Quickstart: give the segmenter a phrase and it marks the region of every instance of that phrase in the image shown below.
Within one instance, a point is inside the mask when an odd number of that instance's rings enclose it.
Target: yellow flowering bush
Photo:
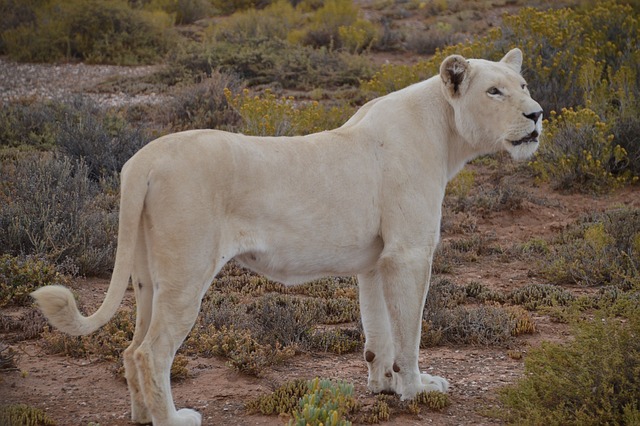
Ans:
[[[327,107],[315,101],[297,104],[293,97],[279,97],[267,89],[262,96],[253,95],[246,89],[234,96],[229,89],[225,93],[230,104],[236,109],[243,119],[243,124],[238,131],[248,135],[281,136],[302,135],[338,127],[344,123],[354,111],[349,105]]]
[[[611,131],[611,125],[605,122],[590,108],[582,108],[577,110],[563,109],[560,115],[552,113],[551,120],[546,120],[540,147],[530,165],[538,180],[551,182],[555,188],[565,190],[569,189],[584,192],[601,192],[638,180],[624,166],[628,159],[627,151],[622,147],[614,143],[614,137]]]
[[[640,171],[640,118],[640,19],[632,7],[613,1],[605,1],[588,8],[539,10],[532,8],[522,8],[518,14],[504,16],[502,26],[490,32],[483,38],[438,50],[431,59],[412,65],[385,65],[371,79],[360,86],[369,97],[380,96],[437,74],[441,62],[446,56],[455,53],[468,57],[498,60],[511,47],[519,47],[524,51],[523,73],[529,84],[533,96],[544,108],[547,118],[540,151],[530,165],[538,180],[551,182],[556,188],[595,192],[602,192],[636,181]]]

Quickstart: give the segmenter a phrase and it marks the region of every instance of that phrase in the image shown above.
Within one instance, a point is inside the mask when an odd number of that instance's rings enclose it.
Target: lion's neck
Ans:
[[[426,82],[429,96],[425,97],[425,116],[424,118],[430,129],[437,129],[440,131],[428,131],[428,143],[431,147],[432,151],[441,149],[444,151],[442,155],[446,160],[447,164],[446,177],[448,181],[454,178],[466,163],[481,155],[486,154],[486,152],[480,150],[467,142],[457,130],[455,122],[455,113],[452,107],[446,100],[442,93],[440,78],[436,76]]]

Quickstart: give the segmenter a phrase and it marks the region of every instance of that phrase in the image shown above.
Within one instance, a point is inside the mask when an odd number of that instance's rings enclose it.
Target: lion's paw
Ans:
[[[430,391],[436,391],[446,393],[449,388],[449,382],[445,378],[437,376],[432,376],[423,372],[421,375],[421,382],[425,387],[425,391],[429,392]]]
[[[141,424],[143,425],[152,423],[152,419],[150,415],[147,414],[149,413],[146,413],[142,415],[132,415],[131,420],[133,423],[137,424]]]
[[[132,412],[131,419],[133,423],[140,424],[151,424],[152,420],[151,416],[149,412],[145,406],[141,404],[136,404],[132,406]]]
[[[176,414],[177,420],[174,424],[184,426],[201,426],[202,422],[201,414],[194,410],[185,408],[178,410]]]

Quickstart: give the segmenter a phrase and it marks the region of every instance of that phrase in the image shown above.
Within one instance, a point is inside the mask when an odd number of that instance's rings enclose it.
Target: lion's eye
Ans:
[[[495,87],[492,87],[486,92],[490,95],[496,96],[497,95],[502,95],[502,93],[499,89]]]

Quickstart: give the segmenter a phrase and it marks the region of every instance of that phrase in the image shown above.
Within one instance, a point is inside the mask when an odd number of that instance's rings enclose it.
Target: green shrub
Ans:
[[[229,293],[221,293],[216,290],[209,290],[203,301],[196,327],[206,327],[211,326],[219,329],[224,326],[229,327],[234,326],[237,328],[248,328],[250,325],[250,319],[246,312],[246,304],[241,303],[237,293],[233,292]]]
[[[387,94],[436,75],[443,60],[451,54],[459,54],[469,58],[481,58],[493,60],[499,60],[504,52],[496,46],[496,41],[500,35],[499,30],[493,30],[486,36],[469,43],[462,43],[439,50],[428,60],[420,61],[412,65],[398,64],[383,64],[371,79],[362,83],[361,88],[371,98]]]
[[[19,102],[4,104],[0,110],[0,148],[22,148],[49,149],[53,148],[56,142],[56,136],[59,120],[63,118],[63,109],[60,104],[52,102],[35,103]]]
[[[324,309],[324,322],[327,324],[337,324],[354,322],[360,320],[360,314],[359,305],[357,299],[354,299],[342,297],[336,298],[323,299]]]
[[[161,10],[173,16],[175,24],[180,25],[190,24],[213,14],[215,10],[210,0],[150,0],[129,0],[130,6],[134,1],[138,1],[144,4],[143,9],[154,11]]]
[[[424,405],[428,407],[431,411],[441,411],[445,408],[451,404],[446,393],[434,391],[429,392],[422,392],[417,395],[413,402],[418,405]]]
[[[4,405],[0,405],[0,424],[14,426],[53,426],[57,423],[48,416],[43,410],[24,404],[18,404]]]
[[[502,254],[504,251],[500,246],[495,244],[495,236],[477,233],[473,233],[467,237],[452,239],[438,246],[434,257],[433,266],[435,273],[441,273],[450,272],[454,265],[462,264],[468,262],[477,262],[481,257]]]
[[[309,26],[288,36],[290,40],[297,41],[315,47],[326,47],[332,50],[343,48],[354,53],[367,49],[377,42],[380,37],[378,28],[373,23],[359,17],[358,7],[348,0],[328,0],[313,14]]]
[[[361,329],[329,329],[314,332],[310,337],[310,341],[306,344],[310,349],[339,354],[355,352],[363,347],[364,337]]]
[[[285,383],[276,389],[271,393],[249,401],[246,405],[247,410],[252,413],[259,412],[266,415],[279,414],[289,414],[293,412],[298,405],[299,401],[308,391],[307,381],[302,379],[297,379]]]
[[[44,259],[31,256],[23,257],[15,257],[4,253],[0,258],[0,308],[8,305],[25,306],[30,304],[32,300],[29,294],[38,288],[46,285],[57,284],[67,284],[69,278],[60,272],[59,267],[48,262]]]
[[[225,293],[238,293],[243,295],[260,296],[268,292],[275,292],[283,294],[289,292],[289,288],[281,283],[274,282],[238,265],[234,260],[225,265],[214,281],[211,287],[212,291],[217,291]]]
[[[2,34],[6,31],[14,29],[21,26],[34,26],[37,20],[36,10],[44,4],[47,0],[0,0],[0,54],[7,54],[6,47]]]
[[[170,45],[166,30],[172,20],[166,13],[159,11],[151,12],[131,9],[125,0],[68,0],[55,0],[41,4],[35,11],[37,17],[35,23],[27,22],[15,28],[7,30],[1,35],[7,53],[13,58],[20,61],[51,62],[67,60],[80,60],[92,63],[106,63],[128,65],[155,62],[167,52]]]
[[[637,307],[626,322],[613,318],[598,318],[577,323],[576,339],[565,344],[543,343],[541,347],[530,351],[525,360],[525,375],[516,385],[501,390],[500,397],[505,409],[504,417],[510,424],[527,425],[537,425],[541,424],[560,425],[636,424],[640,418],[640,341],[637,337],[640,332],[640,311]]]
[[[388,395],[380,394],[376,396],[376,400],[374,405],[367,409],[365,407],[365,412],[359,415],[358,419],[361,423],[368,424],[378,424],[381,422],[387,422],[390,418],[390,414],[391,410],[389,406],[388,400]]]
[[[344,298],[357,301],[358,293],[356,277],[327,277],[287,288],[287,291],[290,293],[331,300],[336,299]]]
[[[236,44],[240,44],[248,42],[255,39],[274,39],[287,40],[289,33],[297,28],[301,27],[305,20],[301,11],[294,8],[291,3],[285,0],[279,0],[261,10],[251,9],[241,12],[237,12],[222,22],[219,26],[215,27],[215,36],[218,41],[224,41]]]
[[[194,353],[200,356],[221,356],[227,358],[229,365],[238,371],[249,375],[260,376],[265,367],[283,362],[295,354],[295,349],[291,347],[283,347],[277,343],[273,346],[261,344],[252,336],[250,330],[237,330],[232,326],[218,329],[210,326],[205,328],[195,327],[185,343],[184,350],[190,353]]]
[[[467,298],[474,298],[481,302],[496,302],[501,303],[505,302],[506,298],[504,294],[494,290],[492,290],[486,286],[478,282],[473,281],[464,287],[466,294]]]
[[[101,275],[109,273],[113,263],[117,230],[117,187],[115,182],[102,180],[99,184],[89,179],[89,170],[85,163],[50,154],[20,155],[10,160],[3,160],[3,172],[0,176],[0,218],[0,246],[5,253],[41,256],[54,264],[63,265],[70,271],[81,274]]]
[[[576,284],[584,286],[615,286],[621,289],[630,289],[640,285],[640,274],[637,266],[640,262],[640,210],[623,208],[589,216],[561,233],[540,268],[540,273],[555,284]]]
[[[271,0],[211,0],[212,5],[222,14],[230,14],[237,11],[240,11],[252,8],[261,8],[266,6],[271,3]]]
[[[299,400],[298,409],[293,412],[289,425],[304,426],[311,424],[320,424],[328,426],[348,426],[353,424],[345,418],[358,408],[358,404],[353,395],[353,385],[343,382],[333,382],[329,380],[323,380],[316,378],[307,383],[307,393]]]
[[[620,147],[620,151],[625,153],[623,163],[619,162],[611,167],[611,173],[615,176],[632,176],[632,182],[640,175],[640,121],[635,117],[621,117],[614,122],[611,129],[613,136],[613,143]]]
[[[515,290],[509,295],[509,299],[515,304],[524,306],[527,310],[535,310],[540,307],[567,306],[576,298],[568,291],[560,287],[554,285],[536,284],[531,284]]]

